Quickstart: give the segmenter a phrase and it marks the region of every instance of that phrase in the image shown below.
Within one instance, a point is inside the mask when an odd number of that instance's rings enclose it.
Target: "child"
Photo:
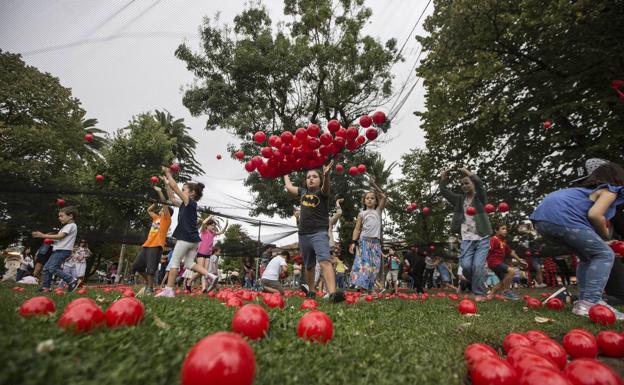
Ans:
[[[492,299],[501,290],[504,297],[511,300],[518,300],[520,299],[511,289],[512,280],[516,273],[516,269],[505,264],[505,257],[510,254],[515,262],[523,262],[514,251],[508,247],[505,238],[507,235],[507,226],[504,224],[499,224],[495,226],[495,235],[490,238],[490,248],[486,259],[488,267],[495,273],[499,280],[499,284],[495,284],[487,298]]]
[[[175,297],[175,290],[176,280],[180,264],[183,260],[186,269],[191,269],[205,276],[209,273],[204,267],[194,262],[197,252],[197,248],[201,239],[197,227],[197,201],[201,199],[204,187],[202,183],[190,182],[184,183],[182,191],[175,182],[168,167],[161,168],[165,174],[168,187],[179,197],[181,201],[177,218],[178,222],[176,228],[173,233],[173,237],[177,239],[173,252],[171,263],[171,268],[168,274],[167,285],[156,297]]]
[[[228,226],[228,221],[226,220],[224,228],[220,231],[217,226],[217,222],[212,215],[203,220],[200,229],[200,235],[201,241],[198,248],[197,257],[197,263],[206,268],[208,267],[209,259],[213,253],[213,245],[215,237],[224,234]],[[207,283],[205,278],[202,278],[202,292],[205,293],[211,291],[207,289]],[[197,274],[195,273],[192,278],[191,283],[195,280]],[[186,288],[190,291],[190,286]]]
[[[380,241],[381,233],[381,216],[385,206],[386,200],[385,194],[371,181],[374,191],[370,191],[364,194],[362,200],[362,204],[364,208],[358,215],[352,238],[352,242],[349,247],[349,252],[353,254],[355,250],[356,243],[359,243],[358,253],[356,254],[350,276],[350,281],[353,286],[369,291],[373,291],[376,278],[379,272],[381,264],[381,245]]]
[[[398,292],[398,274],[400,269],[401,263],[400,259],[396,253],[394,248],[390,247],[388,251],[388,266],[389,270],[386,278],[386,282],[391,284],[393,286],[395,295]]]
[[[327,298],[334,302],[339,302],[345,299],[342,292],[336,292],[336,285],[333,267],[330,261],[330,254],[328,230],[329,226],[329,214],[328,201],[330,190],[330,180],[329,173],[333,165],[333,161],[323,167],[322,173],[317,170],[309,170],[306,175],[305,188],[297,188],[291,182],[288,176],[284,176],[285,186],[288,192],[300,196],[301,208],[299,224],[299,246],[304,259],[305,273],[307,284],[303,284],[302,288],[309,297],[313,297],[315,293],[309,289],[314,286],[314,267],[318,259],[322,270],[322,274],[326,281],[328,294]]]
[[[452,271],[447,262],[443,261],[440,257],[436,257],[435,264],[440,276],[441,284],[443,288],[447,288],[457,292],[457,287],[453,286],[453,281],[454,277]]]
[[[451,232],[461,235],[462,239],[460,247],[461,251],[459,258],[464,277],[471,282],[471,287],[476,301],[485,301],[485,270],[486,258],[489,248],[489,237],[492,232],[490,221],[484,207],[487,202],[487,197],[483,183],[477,175],[464,168],[458,169],[464,176],[460,179],[462,194],[452,193],[447,186],[448,180],[446,171],[441,172],[440,187],[440,192],[453,206],[453,216],[451,224]],[[473,215],[465,214],[468,207],[473,207],[477,212]]]
[[[74,251],[73,259],[74,261],[74,269],[76,276],[78,280],[78,286],[82,285],[84,281],[86,272],[87,259],[91,256],[91,252],[86,241],[87,240],[82,239],[79,244],[79,245]]]
[[[48,260],[43,268],[43,282],[39,291],[49,292],[52,278],[52,275],[56,275],[68,284],[68,291],[73,291],[77,286],[77,280],[72,278],[71,275],[66,274],[61,268],[62,264],[72,253],[77,233],[77,225],[74,223],[78,215],[78,210],[72,206],[68,206],[60,209],[57,217],[63,226],[57,234],[51,233],[45,234],[39,231],[34,231],[31,235],[35,238],[45,238],[55,240],[52,247],[53,251]]]
[[[219,258],[221,254],[221,247],[214,247],[212,251],[212,255],[207,259],[208,263],[207,270],[208,272],[206,282],[209,278],[210,280],[209,286],[204,290],[205,294],[215,289],[218,282],[219,272],[218,270]]]
[[[615,257],[613,250],[608,246],[612,243],[606,222],[615,216],[616,207],[624,202],[624,169],[615,163],[609,162],[598,168],[581,183],[581,187],[569,188],[556,191],[546,196],[530,217],[536,230],[545,238],[564,244],[571,248],[579,258],[577,273],[577,283],[579,290],[579,300],[575,302],[572,310],[574,314],[587,317],[590,308],[597,303],[610,307],[607,303],[601,300]],[[624,320],[624,314],[612,308],[618,320]]]
[[[28,276],[30,271],[33,267],[33,260],[30,254],[30,248],[26,248],[22,254],[20,262],[20,266],[17,271],[16,276],[16,281],[19,282],[23,277]]]
[[[158,215],[154,212],[156,205],[155,203],[148,207],[147,211],[152,221],[148,235],[133,263],[132,268],[133,273],[138,272],[144,279],[146,285],[139,293],[142,295],[152,295],[154,291],[154,277],[157,270],[159,261],[162,255],[162,251],[165,245],[167,233],[172,222],[171,216],[173,213],[173,209],[164,203]],[[160,188],[156,186],[153,186],[159,196],[161,202],[166,202],[165,198]]]
[[[270,261],[262,275],[261,280],[264,292],[284,294],[284,290],[280,280],[280,275],[287,274],[288,270],[287,262],[290,256],[288,251],[284,250]]]
[[[48,260],[52,252],[52,246],[42,243],[37,250],[35,258],[35,263],[33,275],[38,281],[41,281],[41,272],[43,267]]]

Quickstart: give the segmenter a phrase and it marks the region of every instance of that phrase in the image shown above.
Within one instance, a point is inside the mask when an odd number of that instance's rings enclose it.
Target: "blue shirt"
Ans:
[[[616,211],[616,207],[624,202],[623,186],[614,186],[603,184],[594,189],[582,187],[564,189],[553,192],[546,196],[530,217],[531,221],[544,221],[571,228],[579,228],[594,229],[588,218],[588,212],[595,202],[588,197],[594,192],[605,188],[614,193],[618,194],[616,199],[607,210],[604,217],[608,220],[614,217]]]
[[[193,199],[189,198],[187,205],[181,204],[178,214],[178,222],[176,228],[173,233],[173,237],[179,240],[195,243],[201,241],[197,224],[197,204]]]

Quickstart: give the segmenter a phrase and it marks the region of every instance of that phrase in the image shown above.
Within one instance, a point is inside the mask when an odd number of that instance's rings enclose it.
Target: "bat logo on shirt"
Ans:
[[[301,197],[301,205],[303,206],[315,208],[316,207],[320,204],[320,199],[317,195],[311,194],[306,194]]]

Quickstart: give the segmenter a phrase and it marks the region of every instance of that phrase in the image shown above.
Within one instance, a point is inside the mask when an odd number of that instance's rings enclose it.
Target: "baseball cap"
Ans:
[[[608,161],[603,159],[597,158],[590,158],[585,162],[584,169],[585,175],[582,176],[570,182],[572,183],[576,183],[581,181],[585,179],[590,176],[593,172],[601,166],[602,166],[609,163]]]

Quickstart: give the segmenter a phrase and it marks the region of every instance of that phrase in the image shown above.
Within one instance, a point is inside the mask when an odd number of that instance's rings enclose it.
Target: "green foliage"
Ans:
[[[240,224],[231,224],[224,234],[224,239],[215,245],[222,247],[222,261],[220,267],[221,269],[231,271],[235,270],[242,271],[242,264],[245,257],[254,257],[258,256],[258,241],[251,239],[244,229],[242,229]]]
[[[153,116],[163,129],[168,138],[172,140],[171,149],[181,168],[180,172],[178,176],[181,181],[187,181],[191,180],[193,176],[198,176],[203,174],[200,163],[195,158],[195,151],[197,142],[193,137],[189,135],[190,127],[186,126],[183,118],[174,118],[168,111],[164,112],[156,110]]]
[[[536,0],[515,1],[465,0],[458,1],[440,0],[435,3],[435,11],[426,21],[425,28],[429,35],[419,38],[427,55],[418,71],[427,89],[425,110],[416,113],[422,120],[433,168],[439,169],[460,164],[478,172],[490,187],[492,201],[504,200],[509,201],[516,217],[526,216],[542,195],[567,185],[576,175],[576,171],[588,157],[601,157],[621,162],[624,148],[624,106],[610,87],[611,81],[624,73],[622,30],[624,26],[624,12],[620,2],[612,0],[554,1],[547,2]],[[551,129],[544,129],[542,124],[547,119],[555,123]]]

